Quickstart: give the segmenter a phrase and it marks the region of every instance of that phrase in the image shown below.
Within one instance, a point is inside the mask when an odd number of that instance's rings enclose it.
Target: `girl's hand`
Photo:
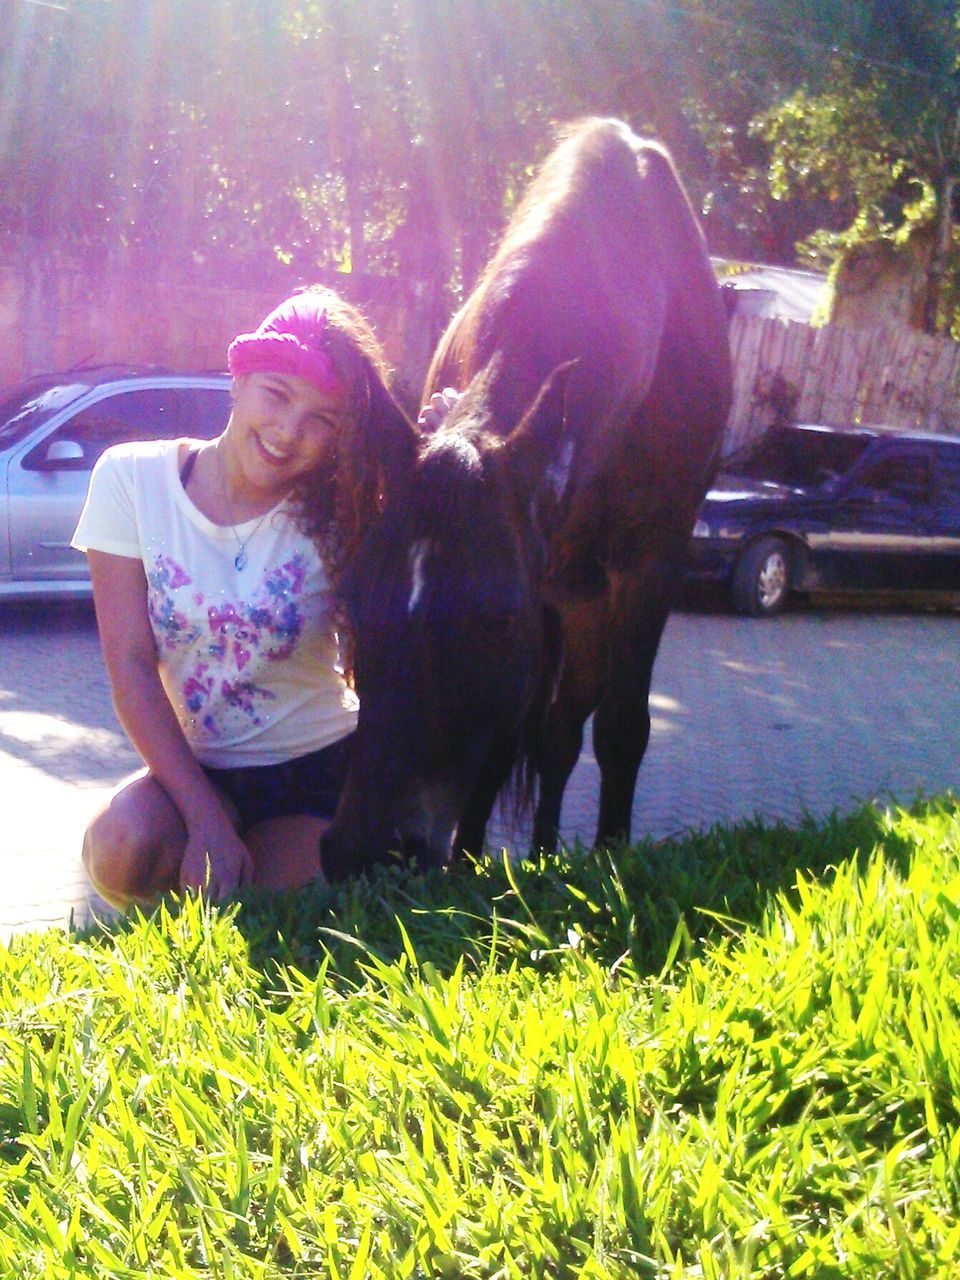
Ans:
[[[437,392],[432,395],[428,404],[423,406],[418,416],[417,423],[427,431],[431,432],[437,430],[444,420],[449,412],[456,404],[460,398],[462,393],[452,388],[447,387],[441,392]]]
[[[188,830],[188,838],[180,869],[180,887],[185,890],[202,891],[210,900],[220,900],[244,885],[252,882],[254,873],[253,860],[245,844],[224,815],[222,823],[204,823],[202,827]]]

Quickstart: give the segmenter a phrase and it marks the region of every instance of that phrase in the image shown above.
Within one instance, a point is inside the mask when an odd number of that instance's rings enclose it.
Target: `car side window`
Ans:
[[[960,511],[960,448],[952,447],[939,450],[936,458],[938,483],[937,485],[939,505]]]
[[[178,394],[181,400],[180,423],[180,434],[201,439],[211,439],[221,433],[226,426],[231,407],[230,393],[228,387],[208,388],[197,387],[181,389]]]
[[[74,414],[29,454],[22,465],[29,470],[90,470],[99,456],[109,446],[130,441],[174,438],[181,434],[180,407],[176,389],[145,388],[108,395]]]
[[[931,475],[929,459],[926,455],[917,453],[894,453],[867,467],[860,477],[860,485],[874,492],[916,504],[928,503],[930,499],[930,487]]]

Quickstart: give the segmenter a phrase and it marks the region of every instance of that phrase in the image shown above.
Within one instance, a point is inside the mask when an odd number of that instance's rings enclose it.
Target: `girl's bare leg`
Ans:
[[[267,820],[249,828],[243,837],[255,864],[254,884],[270,890],[280,890],[297,887],[321,877],[320,838],[329,825],[329,821],[310,815],[295,815]]]
[[[122,909],[132,905],[153,906],[163,893],[179,888],[179,874],[187,839],[186,827],[178,810],[162,787],[148,771],[144,770],[121,784],[90,822],[84,837],[82,859],[88,875],[98,894],[111,905]],[[224,799],[225,807],[232,812],[232,806]]]
[[[150,907],[167,891],[177,890],[187,831],[179,811],[154,777],[145,770],[122,783],[92,819],[85,834],[82,857],[88,875],[99,896],[112,905],[122,909],[134,905]],[[255,884],[273,890],[295,888],[321,876],[319,849],[321,837],[329,822],[306,814],[267,820],[249,829],[243,838],[255,863]],[[230,802],[222,798],[226,808],[232,812]]]

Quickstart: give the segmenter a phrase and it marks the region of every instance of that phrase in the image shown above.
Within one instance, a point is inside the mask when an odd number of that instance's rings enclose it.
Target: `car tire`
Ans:
[[[780,538],[764,537],[751,544],[736,563],[732,581],[732,597],[735,610],[739,614],[754,617],[774,616],[784,608],[790,589],[790,554],[786,543]]]

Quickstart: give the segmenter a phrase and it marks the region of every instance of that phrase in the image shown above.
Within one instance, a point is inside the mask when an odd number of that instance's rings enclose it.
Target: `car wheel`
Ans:
[[[732,584],[732,592],[734,607],[738,613],[750,616],[772,616],[783,609],[790,589],[790,556],[786,544],[780,538],[769,537],[760,539],[748,547],[736,564]]]

